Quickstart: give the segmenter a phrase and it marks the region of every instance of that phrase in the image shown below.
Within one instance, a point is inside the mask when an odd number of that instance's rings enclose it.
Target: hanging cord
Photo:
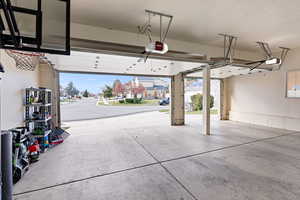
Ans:
[[[4,73],[4,71],[5,73],[4,68],[2,64],[2,55],[3,51],[1,49],[0,51],[0,73]],[[0,79],[1,81],[1,76]]]

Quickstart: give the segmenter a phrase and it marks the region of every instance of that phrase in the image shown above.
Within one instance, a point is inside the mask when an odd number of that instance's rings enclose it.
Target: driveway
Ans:
[[[96,105],[97,101],[96,99],[90,98],[88,99],[84,99],[76,102],[70,103],[65,103],[61,104],[61,117],[62,121],[73,121],[93,119],[109,118],[112,117],[128,115],[133,114],[159,110],[164,109],[169,107],[165,106],[144,105],[130,106],[101,106],[103,105],[98,106]]]

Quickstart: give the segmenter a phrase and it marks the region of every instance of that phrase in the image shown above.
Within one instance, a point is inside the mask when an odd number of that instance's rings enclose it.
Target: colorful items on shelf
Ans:
[[[29,136],[28,138],[29,131],[28,133],[28,128],[24,127],[19,127],[11,130],[9,131],[12,133],[13,139],[12,145],[13,161],[12,165],[13,167],[13,172],[12,170],[13,176],[13,183],[14,183],[18,182],[29,168],[28,147],[30,143]]]
[[[25,89],[25,123],[28,128],[29,126],[32,135],[39,140],[40,147],[43,152],[49,147],[49,139],[48,135],[51,134],[53,128],[52,125],[51,111],[52,107],[52,94],[51,90],[44,88],[31,88],[33,87]]]
[[[34,130],[32,132],[33,135],[44,135],[45,131],[44,128],[40,127],[38,127],[34,128]]]
[[[49,136],[48,135],[38,138],[39,143],[40,145],[40,147],[43,153],[44,152],[49,148]]]
[[[40,153],[45,152],[48,148],[56,145],[62,143],[67,136],[63,130],[61,131],[57,128],[53,128],[51,113],[52,102],[51,95],[51,90],[44,88],[27,88],[25,91],[26,95],[25,102],[25,127],[21,127],[10,130],[13,136],[13,164],[12,162],[13,170],[13,181],[14,183],[18,182],[29,168],[29,164],[35,162],[39,160]]]
[[[53,145],[53,146],[64,142],[64,138],[60,135],[54,135],[56,136],[52,136],[51,141],[51,143],[49,144]]]
[[[37,162],[39,160],[40,150],[39,144],[37,140],[35,142],[28,147],[29,153],[29,157],[30,163]]]

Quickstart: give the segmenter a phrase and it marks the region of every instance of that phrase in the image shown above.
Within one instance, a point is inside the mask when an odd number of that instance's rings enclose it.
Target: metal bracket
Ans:
[[[152,29],[151,22],[151,17],[154,16],[159,16],[160,24],[160,42],[164,43],[165,40],[168,34],[173,18],[173,16],[171,15],[166,14],[154,11],[149,10],[145,10],[146,14],[148,15],[148,19],[146,23],[142,26],[138,26],[138,29],[140,33],[145,34],[147,35],[151,43],[152,41],[152,32],[151,27]],[[168,23],[167,27],[165,31],[163,29],[163,17],[167,18],[168,19]]]
[[[146,15],[147,13],[148,18],[145,24],[141,26],[138,26],[138,29],[139,33],[147,35],[147,36],[151,44],[152,42],[152,32],[151,17],[158,15],[160,20],[160,42],[163,44],[168,34],[173,18],[173,16],[171,15],[166,14],[154,11],[149,10],[145,10]],[[168,19],[168,24],[165,32],[164,33],[163,26],[163,17],[164,17]],[[151,53],[149,52],[144,51],[143,50],[142,55],[144,55],[144,62],[146,62],[148,58]],[[141,57],[138,61],[139,62],[141,61]]]
[[[282,50],[281,53],[281,57],[280,55],[281,62],[279,66],[278,65],[278,70],[282,68],[281,67],[285,61],[286,58],[288,53],[291,49],[290,48],[282,47],[278,47]]]
[[[228,59],[231,64],[233,61],[233,60],[235,53],[237,41],[237,37],[231,35],[223,34],[218,34],[224,37],[224,62],[226,63]]]
[[[268,43],[262,42],[257,42],[257,43],[259,46],[263,51],[265,55],[266,59],[270,59],[273,58],[271,49],[270,48]]]
[[[152,36],[151,17],[150,13],[148,13],[148,18],[147,22],[143,25],[142,26],[138,26],[138,31],[143,34],[147,35],[150,42],[152,42]]]
[[[262,42],[256,42],[263,51],[265,55],[265,60],[257,61],[251,63],[247,63],[248,65],[257,64],[251,68],[250,67],[250,71],[257,68],[261,65],[267,60],[272,59],[277,57],[273,56],[273,55],[268,43]],[[280,58],[281,62],[276,69],[274,68],[271,70],[280,70],[281,67],[285,60],[288,53],[290,49],[285,47],[278,47],[281,49],[281,53]]]
[[[251,64],[257,64],[253,66],[252,66],[249,71],[251,71],[257,68],[262,65],[265,61],[265,60],[261,61],[258,61]]]

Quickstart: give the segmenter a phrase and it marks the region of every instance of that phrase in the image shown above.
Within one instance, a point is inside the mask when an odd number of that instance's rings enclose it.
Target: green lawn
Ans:
[[[152,99],[154,100],[143,100],[142,104],[143,102],[143,104],[154,105],[158,105],[158,104],[160,100],[156,99]]]
[[[189,111],[187,112],[185,113],[187,114],[202,114],[202,111]],[[210,112],[210,114],[215,115],[219,114],[218,113],[218,110],[216,109],[211,109]]]
[[[160,110],[158,111],[160,112],[169,112],[169,109],[162,109]]]
[[[108,104],[105,104],[101,102],[98,102],[97,105],[113,106],[156,106],[160,104],[158,104],[159,100],[155,99],[153,100],[143,100],[140,104],[128,103],[122,103],[116,102]]]

